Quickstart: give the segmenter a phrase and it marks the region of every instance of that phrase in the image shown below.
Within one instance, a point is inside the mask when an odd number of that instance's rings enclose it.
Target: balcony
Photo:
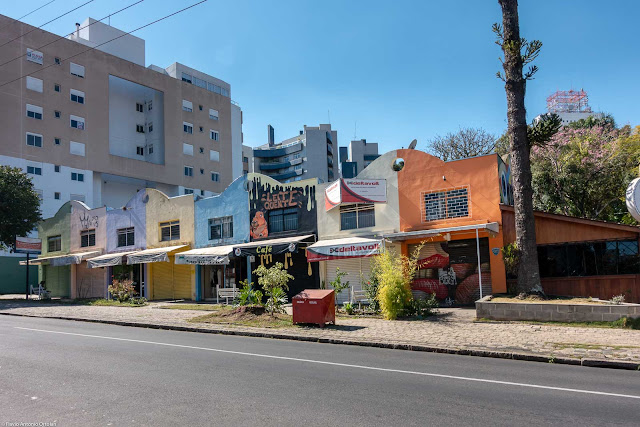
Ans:
[[[272,178],[280,181],[289,178],[301,175],[303,171],[300,169],[297,170],[287,171],[283,173],[275,174],[271,174],[267,175]]]
[[[254,149],[253,153],[254,157],[263,158],[272,158],[285,156],[285,155],[297,152],[302,150],[302,144],[300,140],[294,144],[282,148],[262,149]]]
[[[294,159],[290,161],[277,161],[261,162],[258,169],[265,171],[275,170],[287,168],[302,163],[302,158],[297,158],[299,159]]]

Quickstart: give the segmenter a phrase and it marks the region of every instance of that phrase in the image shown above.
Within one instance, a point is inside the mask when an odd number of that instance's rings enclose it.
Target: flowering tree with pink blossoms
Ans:
[[[625,207],[625,190],[629,182],[638,175],[638,166],[640,162],[640,125],[633,132],[629,126],[617,129],[610,125],[597,125],[592,127],[578,128],[563,127],[546,145],[532,147],[532,168],[534,195],[534,207],[539,210],[584,218],[622,222],[632,222]]]

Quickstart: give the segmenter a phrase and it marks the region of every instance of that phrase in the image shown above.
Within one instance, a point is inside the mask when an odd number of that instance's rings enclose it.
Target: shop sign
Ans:
[[[41,239],[36,238],[20,237],[16,237],[15,253],[20,253],[27,254],[25,253],[34,254],[41,254]]]
[[[34,51],[34,50],[28,48],[27,51],[26,59],[32,62],[34,62],[41,65],[43,64],[43,53],[38,51]]]
[[[500,248],[492,248],[492,252],[495,256],[499,255],[500,251]]]
[[[386,184],[386,180],[382,179],[340,179],[329,185],[325,190],[325,208],[327,211],[341,204],[348,203],[387,203]]]
[[[380,254],[379,253],[381,244],[380,242],[370,242],[372,243],[349,244],[340,244],[328,246],[324,246],[312,248],[308,248],[307,253],[307,262],[313,262],[327,260],[366,257]]]

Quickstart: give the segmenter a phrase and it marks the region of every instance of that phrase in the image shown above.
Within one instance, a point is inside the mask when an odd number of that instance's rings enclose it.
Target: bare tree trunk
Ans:
[[[503,64],[508,111],[508,133],[511,145],[511,165],[514,193],[514,201],[516,242],[519,252],[518,280],[517,291],[530,293],[535,292],[543,293],[540,279],[535,230],[535,223],[533,207],[533,199],[532,178],[530,162],[530,147],[527,136],[525,98],[526,80],[523,75],[523,62],[520,49],[521,43],[519,31],[518,6],[517,0],[499,0],[503,15],[504,41],[502,45],[504,56]]]

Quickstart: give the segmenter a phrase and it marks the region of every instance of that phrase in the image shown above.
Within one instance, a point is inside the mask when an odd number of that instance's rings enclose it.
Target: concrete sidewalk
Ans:
[[[34,302],[1,300],[0,305],[0,314],[58,318],[118,324],[134,326],[244,335],[374,346],[497,357],[525,359],[550,362],[590,365],[612,365],[600,361],[620,362],[617,367],[631,369],[640,367],[640,331],[615,329],[554,326],[534,324],[494,322],[475,322],[475,310],[462,308],[441,309],[438,316],[422,321],[388,321],[377,318],[338,318],[337,325],[324,328],[297,326],[279,329],[193,323],[187,320],[207,313],[206,311],[165,309],[158,308],[163,303],[155,303],[139,308],[49,304]]]

